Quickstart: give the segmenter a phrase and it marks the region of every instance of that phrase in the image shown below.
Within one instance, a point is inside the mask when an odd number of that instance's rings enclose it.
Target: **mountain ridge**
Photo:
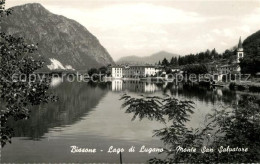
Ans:
[[[147,56],[139,57],[141,56],[132,55],[120,58],[120,59],[115,62],[118,64],[153,64],[157,63],[165,58],[168,60],[169,60],[173,57],[176,57],[180,55],[172,53],[162,50],[160,51]]]
[[[23,5],[12,7],[12,14],[7,17],[5,17],[1,23],[2,24],[0,28],[5,33],[23,37],[30,44],[39,43],[37,54],[46,60],[46,64],[45,68],[70,69],[82,70],[94,67],[106,66],[106,65],[115,63],[108,52],[100,43],[98,39],[83,26],[75,20],[67,18],[61,15],[54,14],[49,11],[40,4],[38,3],[29,3]]]

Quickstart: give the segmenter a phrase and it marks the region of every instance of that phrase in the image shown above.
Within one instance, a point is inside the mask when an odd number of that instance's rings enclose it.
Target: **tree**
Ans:
[[[92,68],[88,71],[88,75],[91,76],[94,74],[98,74],[99,73],[98,69],[94,68]]]
[[[194,74],[198,75],[200,74],[204,74],[208,73],[207,67],[205,65],[201,64],[188,64],[190,65],[186,65],[183,70],[184,71],[189,75],[190,74]]]
[[[104,75],[107,73],[107,67],[103,66],[99,68],[99,72]]]
[[[217,52],[215,48],[211,51],[211,55],[210,53],[211,57],[211,59],[217,60],[219,58],[219,54]]]
[[[177,66],[178,65],[177,61],[178,62],[176,57],[172,57],[170,63],[171,66]]]
[[[210,53],[211,53],[209,49],[208,48],[205,52],[205,58],[206,60],[210,59]]]
[[[162,62],[163,67],[164,66],[168,66],[169,64],[168,60],[165,58],[164,58]]]
[[[183,65],[183,59],[180,55],[178,58],[178,65]]]
[[[229,49],[225,50],[226,51],[222,54],[223,58],[223,59],[227,59],[231,56],[233,55],[232,51],[231,51]]]
[[[12,118],[15,120],[28,119],[30,115],[30,110],[29,106],[37,105],[48,102],[50,100],[56,100],[54,96],[47,95],[47,89],[49,88],[50,80],[51,79],[38,76],[33,73],[40,68],[42,68],[44,63],[42,60],[35,60],[34,53],[37,49],[37,45],[32,44],[30,45],[26,43],[22,37],[15,37],[11,35],[6,35],[3,31],[0,34],[0,97],[1,105],[0,103],[1,113],[1,145],[4,146],[7,142],[11,142],[11,137],[13,136],[13,132],[12,128],[8,127],[7,124],[8,119]],[[1,18],[5,17],[11,14],[11,10],[5,10],[4,6],[6,1],[0,1],[1,6],[0,11]]]
[[[166,154],[165,159],[151,158],[148,163],[188,163],[192,162],[199,163],[226,163],[231,161],[237,163],[248,162],[258,162],[260,158],[259,154],[260,146],[260,100],[252,96],[243,96],[241,100],[233,104],[233,110],[228,110],[224,107],[219,109],[215,109],[206,116],[203,127],[197,128],[195,129],[186,127],[194,108],[194,103],[190,101],[184,101],[168,96],[163,98],[155,96],[153,97],[148,97],[134,98],[125,94],[120,99],[125,101],[121,107],[126,108],[126,113],[133,113],[132,121],[139,117],[140,121],[144,118],[165,123],[165,128],[154,130],[154,136],[158,137],[167,145],[163,152]],[[227,149],[228,145],[231,149],[236,148],[248,148],[248,152],[235,151],[218,153],[221,146]],[[196,148],[196,151],[191,153],[187,152],[177,152],[176,148],[179,146],[186,148]],[[205,146],[208,148],[212,148],[213,152],[203,153],[199,150]]]
[[[241,69],[241,73],[254,75],[259,72],[260,72],[260,66],[259,68],[260,62],[260,55],[259,57],[249,58],[247,57],[241,60],[239,64],[240,64]]]
[[[174,65],[174,57],[172,57],[170,61],[170,65]]]

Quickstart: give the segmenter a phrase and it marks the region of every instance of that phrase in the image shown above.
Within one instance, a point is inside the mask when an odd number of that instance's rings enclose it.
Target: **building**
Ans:
[[[236,59],[233,63],[229,64],[222,65],[218,66],[218,67],[217,71],[221,74],[225,74],[240,73],[241,69],[239,65],[240,61],[240,58],[241,60],[244,56],[244,53],[241,40],[241,36],[239,40],[236,56]]]
[[[114,78],[135,78],[140,77],[138,78],[153,76],[156,74],[156,71],[154,66],[146,65],[133,65],[131,66],[115,66],[111,67],[111,76]]]
[[[174,68],[170,70],[174,73],[179,73],[181,71],[180,68]]]
[[[240,37],[237,50],[236,55],[236,59],[233,63],[229,64],[225,64],[217,66],[217,74],[214,74],[214,80],[218,81],[222,81],[223,77],[223,75],[232,74],[237,74],[241,72],[241,69],[239,64],[240,62],[240,58],[241,60],[244,56],[244,53],[242,45],[241,37]]]
[[[110,68],[111,70],[111,76],[114,78],[122,78],[123,76],[123,67],[121,66],[114,66]]]
[[[220,74],[233,74],[238,73],[242,70],[241,69],[238,63],[234,63],[234,64],[225,65],[219,66],[219,68],[218,69]]]
[[[237,50],[237,61],[235,62],[240,63],[240,58],[241,60],[244,56],[244,53],[241,40],[241,37],[240,37]]]
[[[140,77],[145,77],[154,76],[156,72],[155,73],[155,68],[154,66],[142,65],[134,65],[126,67],[123,71],[123,77],[127,78]]]

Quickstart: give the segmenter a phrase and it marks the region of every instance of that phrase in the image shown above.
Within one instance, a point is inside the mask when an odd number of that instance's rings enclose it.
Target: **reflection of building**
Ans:
[[[148,81],[132,80],[125,80],[127,81],[119,80],[114,80],[112,81],[112,85],[111,87],[112,91],[122,91],[139,92],[150,93],[154,92],[158,90],[158,86],[157,88],[156,84],[147,82]]]
[[[123,84],[123,89],[126,90],[130,91],[131,92],[143,92],[145,93],[154,92],[158,90],[157,86],[153,83],[150,83],[146,81],[138,81],[130,80],[132,81],[128,80],[130,81],[124,81]]]
[[[111,74],[113,78],[123,78],[121,77],[127,78],[144,77],[150,76],[154,76],[156,73],[155,68],[154,66],[144,65],[134,65],[132,66],[125,66],[127,67],[115,66],[111,67]]]
[[[112,89],[111,87],[112,91],[122,91],[122,85],[123,81],[121,80],[113,80],[112,83],[112,87],[111,85]]]

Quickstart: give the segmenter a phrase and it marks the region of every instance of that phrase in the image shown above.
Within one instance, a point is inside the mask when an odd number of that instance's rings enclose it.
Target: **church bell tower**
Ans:
[[[244,53],[241,40],[241,37],[240,37],[237,50],[237,63],[241,62],[238,60],[241,59],[244,57]]]

